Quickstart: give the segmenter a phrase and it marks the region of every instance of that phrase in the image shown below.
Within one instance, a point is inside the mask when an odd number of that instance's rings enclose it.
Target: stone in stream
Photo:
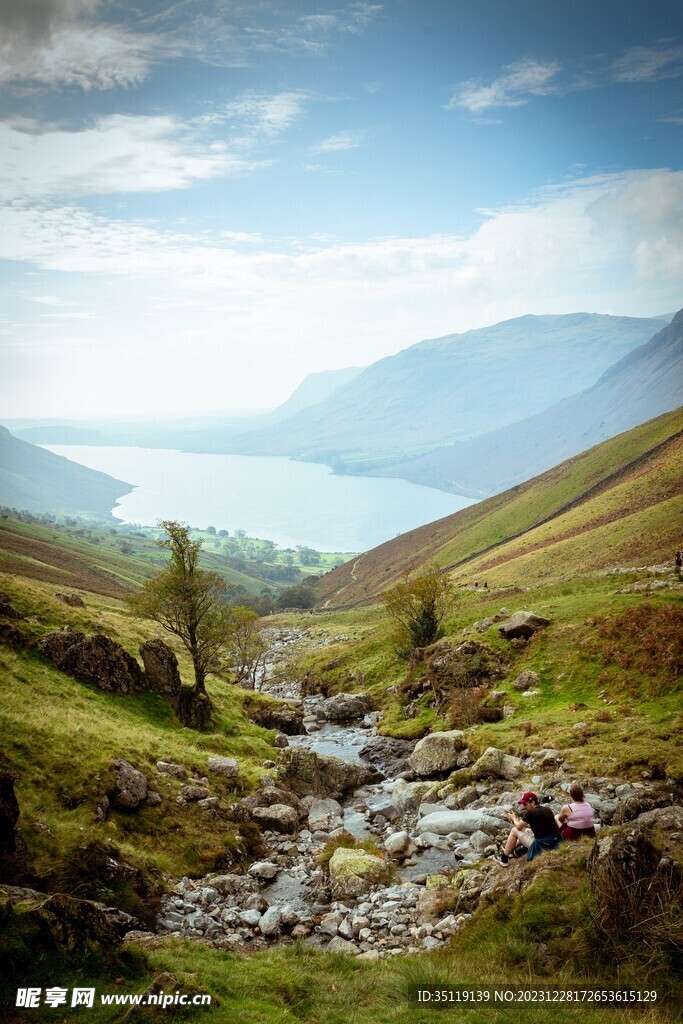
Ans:
[[[399,859],[403,859],[410,856],[415,852],[416,848],[407,831],[401,831],[391,835],[385,840],[384,845],[386,851],[392,858]]]
[[[328,721],[341,722],[349,721],[357,718],[361,718],[373,708],[373,699],[367,694],[339,693],[323,701],[321,705],[321,712]]]
[[[271,862],[258,862],[251,865],[249,869],[249,874],[256,878],[267,880],[274,879],[278,872],[278,866]]]
[[[309,808],[308,816],[309,828],[314,831],[330,832],[343,826],[343,809],[337,801],[331,798],[325,798],[314,801]]]
[[[297,831],[298,817],[295,809],[285,804],[275,803],[268,806],[257,806],[252,811],[253,820],[262,827],[281,833],[292,833]]]
[[[370,782],[379,781],[382,775],[376,770],[362,764],[327,755],[319,755],[308,749],[290,746],[279,753],[277,774],[279,785],[287,788],[299,796],[309,795],[330,796],[337,799],[347,792]]]
[[[492,835],[496,834],[500,828],[505,825],[505,811],[495,808],[488,811],[484,809],[476,810],[444,810],[431,813],[417,821],[416,830],[419,835],[429,833],[444,836],[454,832],[458,832],[468,835],[480,830]]]
[[[410,767],[418,776],[427,776],[448,771],[457,766],[458,756],[466,747],[465,733],[460,730],[452,730],[445,732],[431,733],[421,739],[417,744],[409,760]]]

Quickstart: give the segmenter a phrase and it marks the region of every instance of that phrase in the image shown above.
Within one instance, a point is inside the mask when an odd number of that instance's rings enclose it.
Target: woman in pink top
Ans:
[[[562,835],[565,840],[573,840],[585,837],[595,838],[594,813],[592,806],[586,801],[582,787],[577,783],[573,783],[570,787],[570,794],[572,802],[562,807],[556,819]]]

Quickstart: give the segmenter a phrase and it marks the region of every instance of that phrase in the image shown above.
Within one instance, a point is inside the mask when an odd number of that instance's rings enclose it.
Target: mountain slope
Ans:
[[[92,470],[12,436],[6,428],[0,426],[0,504],[36,513],[67,513],[108,517],[118,498],[132,490],[132,485],[97,471]]]
[[[542,410],[591,383],[612,364],[654,335],[663,321],[580,313],[561,316],[526,316],[463,334],[422,342],[371,365],[327,401],[302,412],[279,427],[276,435],[267,428],[237,436],[229,450],[255,454],[287,454],[305,458],[339,456],[353,467],[358,460],[391,459],[410,453],[419,454],[439,445],[491,431]],[[197,434],[196,443],[206,440]]]
[[[683,395],[683,310],[648,342],[631,352],[607,370],[593,386],[539,414],[489,434],[437,450],[412,461],[392,467],[392,473],[417,483],[476,496],[484,496],[498,492],[631,427],[678,407]]]
[[[431,561],[450,570],[456,582],[486,581],[492,586],[516,586],[522,578],[526,585],[618,565],[642,565],[669,560],[680,545],[683,510],[683,407],[608,440],[531,480],[450,516],[393,539],[327,574],[317,586],[322,607],[372,603],[406,571],[412,571]]]

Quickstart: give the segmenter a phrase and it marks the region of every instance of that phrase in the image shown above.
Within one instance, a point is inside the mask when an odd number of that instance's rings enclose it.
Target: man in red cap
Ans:
[[[525,848],[527,860],[531,860],[545,850],[556,848],[562,840],[553,812],[547,805],[540,805],[536,794],[529,791],[523,794],[519,802],[524,810],[521,819],[511,812],[508,817],[513,824],[503,852],[495,858],[501,865],[506,866],[513,851],[519,851],[516,855],[522,855]]]

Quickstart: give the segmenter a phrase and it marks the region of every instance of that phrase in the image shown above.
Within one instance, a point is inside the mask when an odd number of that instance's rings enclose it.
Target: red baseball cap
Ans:
[[[518,802],[519,804],[523,804],[527,802],[532,800],[538,803],[538,796],[533,792],[529,791],[524,793]]]

